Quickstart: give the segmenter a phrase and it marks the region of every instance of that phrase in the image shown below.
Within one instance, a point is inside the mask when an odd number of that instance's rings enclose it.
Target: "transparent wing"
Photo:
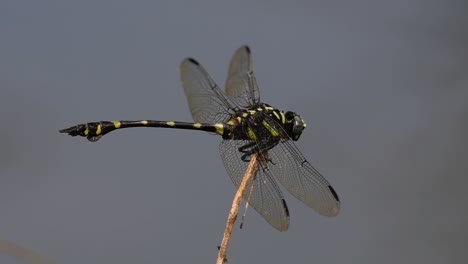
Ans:
[[[219,123],[227,121],[229,119],[230,113],[235,107],[234,103],[232,103],[200,64],[195,60],[191,58],[187,58],[182,61],[180,67],[180,73],[182,84],[188,103],[194,121],[202,123]]]
[[[226,95],[238,105],[246,108],[249,106],[255,105],[260,102],[260,97],[259,90],[253,71],[250,47],[246,46],[241,46],[234,54],[231,60],[228,72],[228,76],[226,82]]]
[[[268,223],[280,231],[287,231],[289,224],[289,214],[287,206],[280,189],[273,177],[270,170],[265,165],[268,158],[260,154],[258,158],[261,165],[256,174],[249,182],[244,193],[244,199],[248,201],[250,206],[256,210]],[[239,152],[239,148],[248,144],[252,144],[254,141],[244,140],[223,140],[220,144],[220,153],[225,167],[236,188],[239,188],[249,163],[241,160],[243,153]]]
[[[273,162],[268,165],[273,173],[273,174],[290,193],[308,206],[312,208],[322,215],[327,216],[335,216],[339,213],[340,207],[340,201],[335,191],[328,181],[305,159],[291,140],[282,140],[278,145],[268,152]]]
[[[322,215],[327,216],[335,216],[339,213],[340,207],[340,202],[338,196],[333,188],[330,184],[305,158],[294,143],[287,137],[281,125],[277,123],[274,119],[264,114],[265,120],[273,127],[282,131],[280,140],[277,145],[268,151],[268,155],[271,160],[268,165],[273,174],[280,182],[291,194],[311,208],[312,208]]]

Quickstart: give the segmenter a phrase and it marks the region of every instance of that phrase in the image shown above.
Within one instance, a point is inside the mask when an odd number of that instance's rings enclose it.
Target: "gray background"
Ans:
[[[203,133],[164,129],[129,129],[109,134],[97,143],[60,134],[56,130],[78,123],[103,120],[134,119],[191,120],[178,75],[178,64],[186,55],[197,58],[220,85],[224,85],[228,63],[235,49],[244,44],[250,44],[263,100],[279,108],[297,111],[308,121],[308,127],[298,144],[303,153],[333,184],[342,201],[342,210],[337,218],[323,218],[286,193],[291,213],[290,229],[284,233],[277,232],[252,210],[248,214],[245,229],[235,229],[228,255],[230,263],[389,263],[459,263],[466,259],[468,213],[467,209],[468,133],[468,9],[465,1],[221,1],[9,1],[0,2],[0,239],[12,241],[36,250],[60,263],[214,263],[235,189],[223,168],[218,151],[220,138]],[[0,253],[1,263],[14,263],[5,253]]]

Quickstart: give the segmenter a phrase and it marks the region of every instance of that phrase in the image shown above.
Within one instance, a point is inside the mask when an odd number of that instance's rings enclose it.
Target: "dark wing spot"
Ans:
[[[289,217],[289,210],[285,200],[286,199],[282,199],[283,206],[287,217]]]
[[[339,202],[340,201],[337,194],[333,188],[333,187],[329,185],[328,187],[331,192],[336,200]]]
[[[251,55],[251,51],[249,47],[250,46],[245,45],[244,47],[249,55],[250,53]]]
[[[188,58],[187,60],[194,64],[198,66],[199,64],[200,66],[199,62],[192,58]]]

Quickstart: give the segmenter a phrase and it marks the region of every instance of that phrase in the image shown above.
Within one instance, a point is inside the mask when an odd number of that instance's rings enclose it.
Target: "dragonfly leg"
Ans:
[[[246,154],[242,155],[241,160],[245,162],[250,162],[250,156],[255,153],[258,153],[265,152],[271,149],[277,145],[279,143],[276,141],[273,142],[265,141],[259,144],[255,142],[252,142],[238,148],[239,152],[244,153]],[[274,165],[275,165],[271,160],[267,160]]]

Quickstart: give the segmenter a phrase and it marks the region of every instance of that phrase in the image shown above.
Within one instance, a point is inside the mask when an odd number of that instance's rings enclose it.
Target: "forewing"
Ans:
[[[245,200],[248,200],[250,206],[256,210],[268,223],[280,231],[287,231],[289,223],[289,214],[286,203],[281,192],[268,167],[261,165],[256,174],[247,185],[243,196]],[[241,160],[243,153],[238,151],[239,147],[252,143],[252,141],[246,140],[223,140],[220,144],[220,153],[225,167],[236,188],[239,188],[249,163]],[[260,164],[264,163],[265,157],[259,154]]]
[[[230,115],[230,110],[235,108],[235,105],[232,103],[209,75],[205,69],[195,60],[191,58],[187,58],[182,61],[180,67],[180,73],[182,84],[188,103],[190,111],[195,122],[206,123],[219,123],[227,121]]]
[[[327,216],[336,216],[340,209],[340,202],[338,196],[333,188],[330,184],[304,157],[292,141],[288,139],[282,139],[274,148],[269,151],[271,162],[269,166],[273,174],[290,193],[308,206],[312,208],[322,215]]]
[[[253,70],[250,47],[246,46],[241,46],[234,54],[229,65],[228,76],[226,82],[226,95],[238,105],[245,108],[249,106],[255,105],[260,102],[260,96],[258,87]]]
[[[294,143],[289,137],[281,124],[277,120],[266,114],[262,114],[262,118],[269,126],[275,130],[280,137],[278,144],[267,152],[271,161],[267,164],[273,174],[280,182],[291,194],[311,208],[312,208],[322,215],[327,216],[336,216],[340,209],[340,202],[338,196],[333,188],[325,178],[308,162]]]

